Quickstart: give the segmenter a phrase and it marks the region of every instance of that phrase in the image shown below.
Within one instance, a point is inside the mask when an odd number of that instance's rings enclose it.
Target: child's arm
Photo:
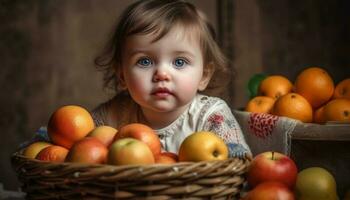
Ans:
[[[223,102],[219,102],[221,103],[215,105],[210,109],[211,111],[207,116],[204,123],[204,130],[213,132],[220,136],[229,147],[229,157],[244,157],[247,153],[252,154],[244,138],[242,131],[240,127],[227,104]]]

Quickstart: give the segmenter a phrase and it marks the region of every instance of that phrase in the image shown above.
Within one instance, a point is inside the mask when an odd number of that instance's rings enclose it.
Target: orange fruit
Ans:
[[[345,98],[350,99],[350,78],[343,80],[337,84],[334,91],[333,98]]]
[[[293,85],[292,84],[286,77],[279,75],[271,75],[273,76],[269,76],[262,81],[259,86],[258,95],[261,96],[266,96],[271,97],[276,99],[279,98],[279,97],[291,92],[292,90]]]
[[[36,157],[36,159],[45,161],[56,162],[64,162],[65,159],[68,153],[68,149],[65,148],[61,146],[55,145],[51,145],[41,150]]]
[[[324,107],[326,106],[322,106],[320,107],[314,111],[313,118],[313,122],[318,123],[325,123],[326,121],[324,115]]]
[[[61,107],[54,112],[51,116],[48,125],[48,134],[51,140],[54,144],[62,146],[69,149],[74,143],[80,140],[86,136],[89,132],[95,128],[94,122],[91,115],[87,110],[82,107],[74,105],[69,105]]]
[[[294,88],[294,92],[298,93],[307,99],[313,108],[318,108],[324,104],[329,101],[333,94],[334,90],[334,84],[332,79],[328,72],[321,68],[316,67],[312,67],[306,69],[299,73],[295,81]]]
[[[247,103],[245,110],[249,112],[260,113],[270,113],[271,110],[275,101],[275,99],[271,97],[263,96],[256,96]]]
[[[302,96],[298,94],[294,93],[290,93],[283,96],[276,100],[276,101],[271,112],[272,114],[280,116],[283,116],[299,120],[306,123],[311,122],[312,122],[313,118],[313,111],[311,106],[307,100]]]
[[[344,99],[336,99],[332,100],[325,105],[324,110],[324,116],[326,121],[335,121],[346,122],[350,122],[350,100],[346,99],[342,98]]]

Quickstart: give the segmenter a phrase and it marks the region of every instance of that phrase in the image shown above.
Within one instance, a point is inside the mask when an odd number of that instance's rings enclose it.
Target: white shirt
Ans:
[[[239,157],[243,156],[247,153],[250,153],[250,149],[246,143],[240,127],[227,104],[222,99],[198,94],[191,103],[189,107],[173,122],[169,125],[163,128],[155,130],[159,137],[162,145],[163,151],[169,151],[177,154],[181,144],[185,138],[195,132],[202,131],[210,131],[215,133],[222,138],[229,148],[230,157],[239,156]],[[117,97],[106,103],[102,104],[94,110],[93,109],[92,115],[97,126],[106,125],[114,127],[118,129],[125,124],[138,122],[138,118],[137,115],[139,108],[135,103],[130,102],[130,97],[124,96],[120,98]],[[126,102],[128,98],[129,102]]]

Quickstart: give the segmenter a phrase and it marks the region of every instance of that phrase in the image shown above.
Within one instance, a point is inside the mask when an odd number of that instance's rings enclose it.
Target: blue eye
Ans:
[[[180,68],[187,64],[187,61],[183,60],[185,59],[178,58],[174,61],[174,65],[178,68]]]
[[[143,67],[146,67],[152,64],[152,61],[150,59],[146,58],[142,58],[138,60],[137,63],[139,65]]]

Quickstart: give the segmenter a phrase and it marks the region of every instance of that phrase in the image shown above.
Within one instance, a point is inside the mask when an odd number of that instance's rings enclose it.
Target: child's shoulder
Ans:
[[[224,110],[229,109],[229,108],[225,101],[220,98],[216,97],[208,96],[200,94],[198,94],[195,98],[191,105],[189,109],[189,113],[195,114],[204,115],[207,113],[210,113],[219,110]]]
[[[210,96],[199,94],[195,97],[193,104],[192,102],[192,106],[201,107],[209,107],[217,105],[223,105],[227,106],[226,102],[222,99],[218,97],[216,97]]]

